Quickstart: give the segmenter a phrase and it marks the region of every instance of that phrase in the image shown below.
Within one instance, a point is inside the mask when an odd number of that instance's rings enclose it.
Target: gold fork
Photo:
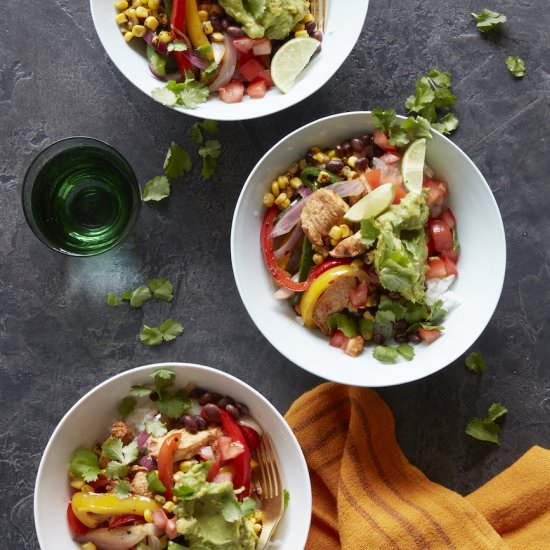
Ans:
[[[256,456],[259,466],[256,470],[254,478],[254,483],[262,504],[263,520],[262,529],[257,546],[257,550],[262,550],[266,549],[273,534],[284,512],[284,493],[281,479],[279,471],[278,460],[271,439],[268,434],[264,434],[260,445],[256,452]]]
[[[317,24],[317,26],[324,34],[325,30],[326,18],[327,4],[328,0],[311,0],[311,10]]]

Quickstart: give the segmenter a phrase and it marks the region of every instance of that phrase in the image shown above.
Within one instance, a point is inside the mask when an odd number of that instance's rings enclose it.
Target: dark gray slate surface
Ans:
[[[236,292],[230,265],[229,236],[233,208],[247,174],[267,148],[297,126],[331,113],[385,106],[401,108],[417,77],[434,66],[453,71],[461,127],[453,139],[472,157],[487,178],[502,211],[508,243],[508,270],[503,295],[495,317],[474,347],[486,356],[489,371],[481,378],[465,372],[462,359],[428,379],[380,391],[395,412],[399,440],[407,456],[433,480],[466,494],[511,463],[534,444],[550,446],[550,386],[548,324],[550,235],[548,185],[549,163],[547,131],[550,125],[550,15],[543,0],[496,0],[489,6],[509,15],[504,32],[492,38],[479,35],[468,13],[486,7],[481,1],[373,0],[359,44],[333,80],[301,105],[263,120],[222,125],[224,152],[216,179],[205,183],[196,176],[174,187],[173,197],[159,208],[145,207],[133,236],[119,249],[92,259],[71,259],[48,251],[27,229],[19,201],[21,178],[30,160],[46,145],[67,135],[88,135],[109,141],[126,155],[143,182],[159,172],[169,141],[183,142],[193,119],[172,113],[139,92],[115,70],[96,38],[86,0],[21,3],[11,0],[3,10],[0,38],[0,189],[0,390],[2,409],[0,432],[0,527],[4,548],[37,548],[32,519],[32,499],[36,468],[51,432],[68,407],[100,381],[129,367],[165,360],[186,360],[208,364],[235,374],[259,389],[283,412],[299,394],[320,381],[289,363],[272,348],[251,323]],[[131,288],[156,275],[165,275],[176,283],[177,297],[173,304],[152,303],[140,311],[106,308],[105,294]],[[466,438],[463,428],[472,416],[484,413],[491,402],[500,401],[509,407],[500,449]],[[151,350],[135,340],[141,325],[169,316],[183,320],[187,333],[171,345]],[[516,53],[527,61],[527,77],[517,82],[507,72],[503,57]]]

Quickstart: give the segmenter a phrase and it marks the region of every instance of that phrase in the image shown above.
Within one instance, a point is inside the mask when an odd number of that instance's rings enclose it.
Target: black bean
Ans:
[[[403,320],[399,320],[394,323],[394,330],[396,334],[403,333],[407,330],[408,326],[407,322]]]
[[[379,333],[375,333],[373,337],[373,342],[378,345],[382,345],[385,341],[385,336]]]
[[[155,392],[152,392],[149,397],[150,397],[150,400],[154,402],[158,400],[159,399],[159,395]]]
[[[420,337],[417,333],[409,333],[408,336],[408,340],[410,343],[414,343],[417,344],[421,342],[421,338]]]
[[[374,144],[373,147],[373,156],[378,157],[379,157],[386,153],[385,152],[383,149],[378,146],[379,145]]]
[[[221,25],[223,29],[223,30],[227,30],[230,25],[230,23],[228,19],[227,18],[223,18],[221,21]]]
[[[203,408],[204,412],[208,419],[212,422],[217,422],[220,418],[221,414],[220,413],[220,409],[215,405],[211,403],[207,403]]]
[[[313,164],[313,153],[310,151],[309,150],[305,157],[306,161],[311,164],[312,162]]]
[[[213,393],[212,396],[212,401],[210,402],[217,403],[222,397],[222,395],[215,393]]]
[[[368,158],[372,158],[374,154],[374,148],[372,144],[370,144],[365,147],[362,152],[364,156]]]
[[[364,144],[363,143],[360,139],[356,138],[353,138],[351,141],[351,146],[354,152],[360,152],[364,148]]]
[[[407,334],[405,333],[399,333],[394,336],[395,341],[400,344],[406,343],[408,340]]]
[[[228,34],[233,37],[240,37],[244,35],[244,32],[242,28],[234,25],[230,25],[232,26],[229,26],[225,29],[227,33]]]
[[[249,413],[249,408],[244,404],[240,403],[236,403],[236,406],[243,415],[248,415]]]
[[[186,414],[183,418],[183,423],[187,431],[193,434],[197,433],[198,429],[197,423],[194,417],[187,415]]]
[[[347,141],[342,144],[342,146],[343,150],[348,154],[350,154],[352,151],[351,143],[348,141]]]
[[[203,431],[207,429],[208,425],[206,421],[203,417],[199,415],[192,416],[196,423],[198,431]]]
[[[339,158],[343,158],[345,155],[346,154],[344,149],[343,149],[342,145],[339,145],[335,148],[336,154]]]
[[[334,159],[329,161],[326,165],[326,169],[331,172],[335,174],[338,174],[344,167],[344,163],[340,160],[334,160]]]
[[[234,419],[237,420],[240,416],[240,411],[235,405],[229,404],[225,407],[226,412]]]
[[[322,31],[318,30],[315,30],[311,35],[311,37],[319,41],[320,42],[322,42],[323,38],[323,34]]]
[[[221,399],[216,402],[217,406],[224,409],[229,402],[228,398],[226,397],[222,397]]]
[[[190,393],[190,397],[194,399],[199,399],[205,392],[205,390],[201,388],[197,387],[196,387],[192,389]]]
[[[317,30],[317,26],[315,21],[311,21],[307,23],[306,22],[305,29],[310,35],[316,31]]]
[[[356,162],[354,168],[357,171],[361,171],[359,172],[365,171],[368,167],[368,159],[365,157],[360,157]]]
[[[373,136],[369,134],[366,134],[361,137],[362,140],[365,145],[366,146],[367,146],[373,143],[372,142]]]
[[[198,399],[198,403],[202,406],[203,406],[213,401],[213,396],[211,393],[207,392],[206,392]]]
[[[220,32],[224,31],[223,30],[222,22],[220,19],[217,15],[211,15],[210,20],[215,31]]]

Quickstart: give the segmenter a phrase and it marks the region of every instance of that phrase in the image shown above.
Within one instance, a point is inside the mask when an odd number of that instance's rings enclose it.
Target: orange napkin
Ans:
[[[313,515],[307,550],[413,550],[490,550],[509,549],[527,550],[550,549],[550,451],[535,446],[513,465],[466,498],[433,482],[408,462],[397,444],[392,413],[378,395],[372,390],[325,383],[300,397],[292,406],[286,416],[302,447],[309,466],[313,492]]]

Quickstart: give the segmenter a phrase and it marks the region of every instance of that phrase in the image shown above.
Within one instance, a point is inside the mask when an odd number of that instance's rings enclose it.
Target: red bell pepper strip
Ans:
[[[237,497],[240,501],[250,494],[251,472],[251,454],[245,437],[240,427],[230,415],[224,410],[218,407],[220,414],[220,420],[222,425],[222,429],[225,435],[229,437],[234,441],[239,442],[244,448],[243,452],[232,460],[234,468],[233,484],[236,489],[245,488]],[[206,420],[209,420],[204,411],[201,413]]]
[[[351,263],[352,258],[342,258],[336,259],[328,260],[319,265],[312,270],[308,277],[308,281],[312,282],[315,279],[328,270],[334,267],[341,265],[346,265]]]
[[[71,531],[77,535],[81,536],[85,535],[88,531],[88,527],[81,522],[76,516],[73,511],[72,506],[72,502],[69,502],[67,509],[67,520]]]
[[[103,490],[107,484],[108,485],[110,482],[105,476],[101,475],[100,475],[96,481],[90,482],[89,481],[89,485],[94,489],[94,492],[102,492],[102,488]]]
[[[167,500],[172,500],[173,496],[172,490],[174,483],[173,477],[174,463],[174,455],[179,446],[181,435],[180,433],[175,433],[168,436],[163,442],[159,451],[158,460],[158,475],[159,479],[163,484],[166,489],[165,496]]]
[[[186,25],[186,0],[173,0],[171,12],[171,20],[170,20],[172,39],[183,39],[186,43],[190,43],[185,33]],[[185,78],[187,71],[192,70],[192,65],[183,51],[175,51],[173,53],[183,78]]]
[[[116,527],[129,525],[140,524],[144,523],[144,517],[139,515],[133,514],[126,514],[128,515],[123,515],[116,518],[111,521],[108,526],[108,530]]]

